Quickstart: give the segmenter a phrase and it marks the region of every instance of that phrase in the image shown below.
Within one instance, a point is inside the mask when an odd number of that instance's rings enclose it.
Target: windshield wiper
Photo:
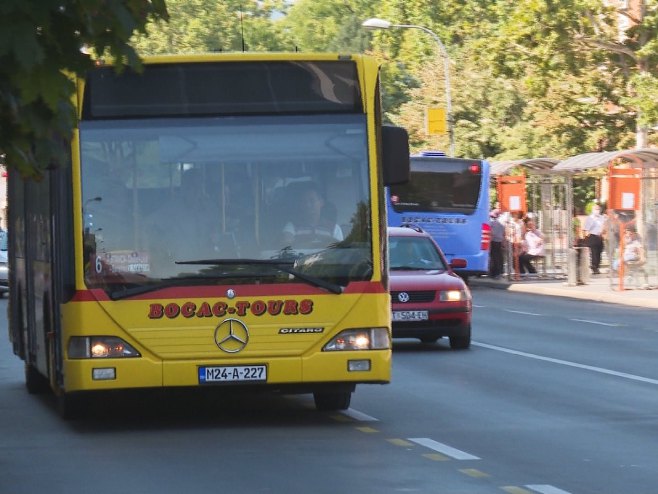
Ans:
[[[293,268],[296,259],[204,259],[199,260],[181,261],[175,261],[176,264],[195,265],[213,265],[217,266],[230,265],[262,265],[274,268],[289,274],[311,285],[323,288],[335,294],[341,294],[344,288],[340,285],[329,282],[320,278],[303,273]]]
[[[188,284],[192,281],[199,281],[205,283],[209,280],[216,280],[218,276],[200,276],[189,276],[165,278],[155,283],[143,285],[139,285],[131,287],[113,291],[108,294],[111,300],[119,300],[133,296],[155,291],[165,288],[177,286],[184,284]]]

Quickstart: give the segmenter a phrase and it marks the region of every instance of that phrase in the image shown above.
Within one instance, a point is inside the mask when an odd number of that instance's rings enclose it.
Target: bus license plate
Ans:
[[[211,383],[234,382],[254,382],[267,380],[267,369],[265,365],[253,365],[249,366],[217,366],[199,367],[199,374],[198,376],[200,384]]]
[[[420,311],[393,311],[393,321],[415,321],[428,320],[428,311],[424,310]]]

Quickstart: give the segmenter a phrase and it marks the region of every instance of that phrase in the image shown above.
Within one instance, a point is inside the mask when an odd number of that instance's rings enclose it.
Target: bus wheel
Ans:
[[[81,418],[84,414],[86,401],[85,396],[80,393],[70,393],[60,392],[57,396],[57,409],[60,416],[65,420],[75,420]]]
[[[50,387],[48,379],[41,374],[32,364],[26,363],[25,366],[25,382],[27,390],[29,394],[39,394],[47,391]]]
[[[352,393],[349,391],[344,392],[336,391],[334,392],[316,392],[313,394],[316,408],[320,411],[326,411],[345,410],[349,408]]]

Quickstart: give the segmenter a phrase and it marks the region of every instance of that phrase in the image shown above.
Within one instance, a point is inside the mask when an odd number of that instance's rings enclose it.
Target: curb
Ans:
[[[521,293],[528,293],[540,295],[555,296],[585,300],[654,309],[658,309],[658,291],[646,290],[639,290],[614,291],[607,285],[584,285],[572,286],[562,285],[557,282],[545,282],[511,283],[507,281],[497,281],[485,279],[471,279],[468,284],[472,286],[506,290]]]

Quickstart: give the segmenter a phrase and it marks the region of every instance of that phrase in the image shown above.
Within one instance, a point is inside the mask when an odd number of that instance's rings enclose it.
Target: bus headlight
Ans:
[[[68,357],[74,359],[105,358],[140,357],[140,353],[132,346],[120,338],[112,336],[94,336],[90,337],[73,337],[69,340],[68,351]]]
[[[440,301],[445,302],[452,302],[463,301],[468,300],[466,292],[463,290],[449,290],[440,292]]]
[[[390,336],[387,328],[369,328],[365,329],[353,329],[345,330],[341,332],[333,338],[324,346],[323,351],[339,351],[362,350],[372,350],[389,349],[391,346]]]

